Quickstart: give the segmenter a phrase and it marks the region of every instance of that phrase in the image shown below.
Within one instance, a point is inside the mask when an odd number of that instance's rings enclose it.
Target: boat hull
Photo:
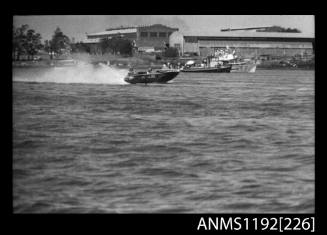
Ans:
[[[143,83],[141,84],[156,83],[166,83],[171,80],[175,78],[179,73],[179,71],[160,71],[152,73],[130,74],[128,75],[124,78],[125,82],[132,84]]]
[[[231,70],[232,66],[221,66],[223,67],[206,68],[189,68],[181,70],[181,72],[185,72],[200,73],[229,73]]]

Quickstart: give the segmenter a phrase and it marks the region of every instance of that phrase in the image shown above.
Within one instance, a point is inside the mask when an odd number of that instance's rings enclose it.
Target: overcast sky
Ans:
[[[27,24],[42,35],[43,40],[51,39],[53,33],[57,26],[70,38],[74,37],[77,42],[85,38],[85,33],[103,32],[106,28],[120,26],[130,26],[159,23],[174,27],[178,27],[182,33],[195,35],[200,34],[204,35],[207,33],[220,32],[220,29],[225,28],[251,27],[270,26],[276,25],[284,27],[298,28],[307,36],[314,36],[314,16],[306,15],[218,15],[105,15],[58,15],[45,15],[41,16],[14,16],[13,22],[16,27]]]

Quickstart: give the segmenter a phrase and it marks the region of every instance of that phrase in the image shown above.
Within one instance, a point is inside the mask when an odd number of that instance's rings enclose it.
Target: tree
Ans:
[[[26,36],[26,40],[24,44],[26,52],[27,52],[28,57],[33,59],[34,55],[37,54],[38,50],[40,50],[43,46],[41,43],[41,35],[38,33],[34,33],[36,32],[32,29],[29,29],[27,32]]]
[[[111,40],[107,38],[104,38],[100,40],[100,44],[99,44],[101,51],[102,55],[103,54],[107,52],[113,53],[114,55],[114,50],[112,48],[112,44]]]
[[[52,39],[50,42],[50,47],[49,49],[60,55],[66,53],[71,50],[70,44],[70,40],[68,36],[64,35],[60,28],[58,26],[54,32],[54,36],[53,34]]]
[[[85,52],[90,53],[90,46],[82,42],[76,42],[78,43],[71,44],[72,53],[73,52]]]
[[[19,60],[21,55],[25,53],[25,48],[24,46],[26,42],[26,30],[27,30],[29,26],[26,24],[18,28],[13,27],[13,43],[12,48],[13,56],[15,60]]]
[[[132,42],[130,40],[126,39],[121,39],[120,41],[119,39],[118,47],[120,54],[126,55],[130,55],[132,54],[133,46]]]
[[[13,58],[16,60],[20,60],[20,56],[26,54],[29,58],[33,58],[34,55],[37,54],[38,50],[42,48],[41,38],[40,34],[35,32],[35,30],[31,29],[27,29],[30,27],[26,24],[18,28],[13,27],[13,47],[12,45]]]
[[[100,41],[100,46],[102,54],[108,52],[115,54],[131,55],[133,50],[133,43],[128,39],[127,39],[120,37],[113,37],[111,38],[105,38]]]
[[[46,52],[50,52],[50,41],[49,40],[45,40],[44,43],[44,49]]]

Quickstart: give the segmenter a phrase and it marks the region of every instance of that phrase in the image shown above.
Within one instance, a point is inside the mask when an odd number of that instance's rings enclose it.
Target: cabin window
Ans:
[[[141,32],[140,36],[143,37],[148,37],[148,32]]]
[[[157,32],[150,32],[150,37],[157,37]]]
[[[166,32],[159,32],[159,37],[166,37],[167,33],[166,35]]]

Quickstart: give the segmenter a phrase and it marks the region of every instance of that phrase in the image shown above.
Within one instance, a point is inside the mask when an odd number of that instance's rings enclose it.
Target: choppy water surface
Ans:
[[[127,85],[122,80],[125,71],[84,71],[80,72],[63,70],[55,73],[30,69],[14,69],[13,81],[13,181],[14,213],[59,213],[63,212],[84,213],[137,213],[141,212],[172,213],[246,213],[291,212],[314,213],[314,71],[258,71],[253,74],[180,74],[171,84],[157,85]]]

